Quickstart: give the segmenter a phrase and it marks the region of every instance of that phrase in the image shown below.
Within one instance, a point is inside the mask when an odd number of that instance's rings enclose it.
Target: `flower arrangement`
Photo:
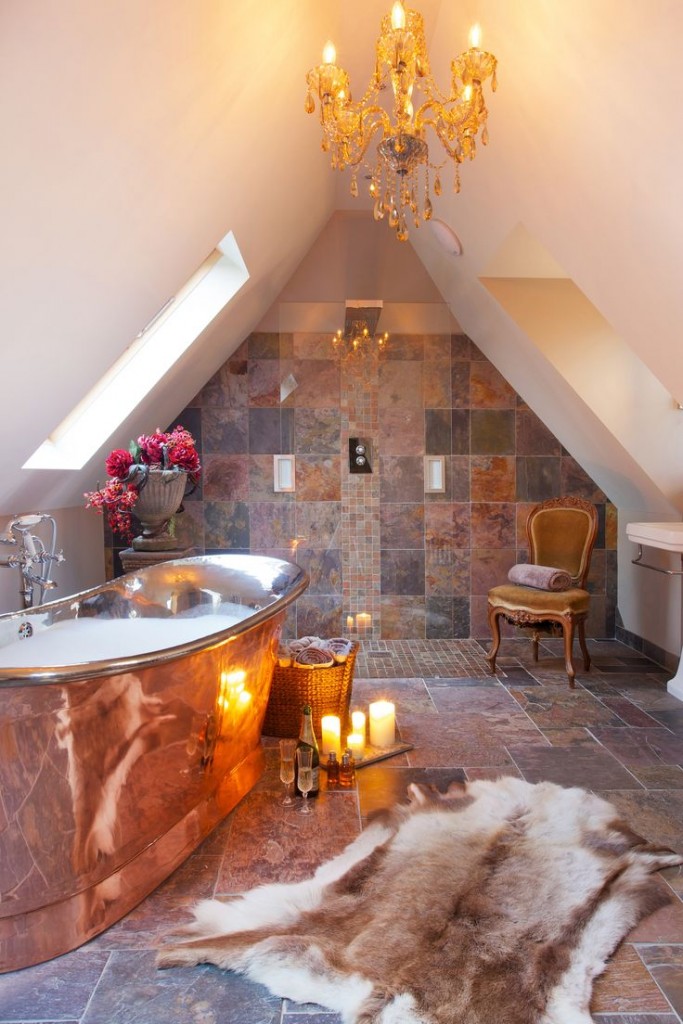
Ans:
[[[113,532],[129,543],[133,536],[133,512],[140,493],[146,484],[150,469],[163,470],[177,473],[186,472],[194,490],[199,480],[201,466],[194,439],[190,433],[179,425],[169,432],[163,432],[158,429],[150,435],[142,435],[131,443],[128,450],[115,448],[106,459],[105,466],[109,478],[103,487],[84,494],[87,508],[91,508],[101,515],[105,515]]]

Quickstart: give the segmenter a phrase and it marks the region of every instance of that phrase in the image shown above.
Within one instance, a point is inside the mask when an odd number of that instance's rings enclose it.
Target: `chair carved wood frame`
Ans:
[[[570,574],[571,588],[561,591],[549,591],[508,583],[492,588],[488,595],[488,618],[492,639],[491,651],[486,655],[491,671],[495,674],[496,659],[501,641],[499,619],[503,619],[519,627],[532,629],[533,659],[538,662],[539,635],[555,626],[561,628],[564,644],[564,660],[570,687],[575,687],[575,672],[572,655],[575,632],[578,637],[585,671],[590,670],[590,658],[585,639],[585,623],[589,608],[589,594],[585,587],[598,528],[597,512],[593,504],[580,498],[564,497],[545,501],[531,509],[526,526],[530,563],[556,567]]]

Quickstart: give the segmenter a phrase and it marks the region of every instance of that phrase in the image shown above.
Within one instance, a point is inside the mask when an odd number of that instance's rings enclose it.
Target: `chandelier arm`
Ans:
[[[478,128],[478,119],[486,121],[487,111],[481,92],[473,93],[472,99],[461,107],[448,109],[435,101],[428,101],[420,107],[415,115],[415,122],[418,133],[423,132],[425,127],[430,125],[437,131],[437,120],[443,120],[452,130],[459,131],[467,126],[469,121],[476,128]],[[436,117],[426,117],[427,112],[434,110]]]
[[[463,155],[461,147],[461,140],[458,135],[453,144],[450,143],[445,132],[445,128],[441,127],[434,121],[430,121],[429,123],[433,129],[438,139],[448,156],[457,163],[461,163],[463,159]],[[437,166],[433,164],[430,166]]]
[[[436,103],[444,107],[457,101],[462,91],[452,88],[448,94],[442,91],[434,79],[429,74],[424,83],[420,82],[418,87],[427,98],[424,105]]]
[[[361,113],[356,110],[352,111],[361,115],[356,119],[348,118],[349,126],[345,127],[337,117],[329,125],[328,130],[332,147],[337,151],[337,163],[338,169],[343,170],[348,166],[357,167],[362,161],[368,148],[379,128],[384,132],[390,131],[391,124],[386,111],[379,107],[371,107]],[[344,113],[353,113],[347,106]],[[351,127],[351,120],[355,121],[355,127]]]

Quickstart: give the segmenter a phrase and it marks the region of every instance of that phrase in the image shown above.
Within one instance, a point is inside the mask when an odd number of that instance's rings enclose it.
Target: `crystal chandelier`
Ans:
[[[378,333],[377,326],[383,305],[382,300],[347,300],[344,329],[339,328],[332,337],[333,350],[343,356],[356,354],[363,355],[371,353],[380,354],[386,350],[389,338],[388,332]]]
[[[359,320],[353,332],[345,333],[339,328],[332,338],[332,342],[334,350],[344,355],[349,354],[366,354],[374,347],[378,354],[386,349],[389,338],[388,332],[372,335],[366,324]]]
[[[409,220],[419,227],[420,217],[428,221],[432,215],[430,172],[433,172],[433,194],[441,195],[441,170],[450,157],[455,166],[454,191],[460,192],[459,164],[466,158],[473,159],[476,153],[476,137],[480,131],[483,145],[488,141],[483,83],[490,77],[493,92],[496,88],[496,57],[479,48],[480,34],[478,25],[470,31],[470,48],[451,61],[451,81],[449,95],[442,94],[431,75],[422,15],[395,0],[391,13],[383,17],[377,45],[375,70],[361,101],[353,103],[348,73],[336,64],[336,51],[331,41],[325,45],[321,64],[307,72],[306,113],[314,113],[318,97],[323,151],[331,153],[331,167],[341,171],[351,168],[351,195],[358,196],[358,171],[363,166],[374,202],[375,220],[386,218],[400,241],[407,241]],[[431,160],[425,132],[431,127],[445,152],[440,163]],[[391,112],[379,101],[390,81],[393,100]],[[378,140],[376,160],[366,158],[369,145],[376,136]],[[419,90],[425,100],[415,110],[413,90]],[[424,197],[421,202],[419,172],[422,168]]]

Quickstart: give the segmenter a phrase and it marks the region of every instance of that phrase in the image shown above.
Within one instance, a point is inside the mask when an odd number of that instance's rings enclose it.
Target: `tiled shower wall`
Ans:
[[[257,333],[250,336],[177,418],[199,441],[204,470],[201,487],[188,501],[176,527],[180,546],[192,544],[207,552],[244,551],[272,554],[296,561],[310,573],[311,585],[292,611],[285,631],[290,635],[350,633],[348,616],[364,611],[371,616],[370,636],[398,639],[487,637],[486,596],[489,587],[505,580],[509,566],[526,558],[525,520],[535,502],[564,494],[584,497],[598,505],[600,527],[590,575],[591,607],[587,633],[597,637],[614,636],[616,593],[616,509],[466,335],[392,335],[387,352],[378,357],[340,357],[333,352],[329,335]],[[369,436],[373,447],[373,475],[348,474],[348,436]],[[273,491],[273,453],[296,454],[296,493]],[[446,491],[442,494],[424,494],[423,455],[442,454],[446,457]],[[295,388],[281,402],[281,386],[287,379]]]

